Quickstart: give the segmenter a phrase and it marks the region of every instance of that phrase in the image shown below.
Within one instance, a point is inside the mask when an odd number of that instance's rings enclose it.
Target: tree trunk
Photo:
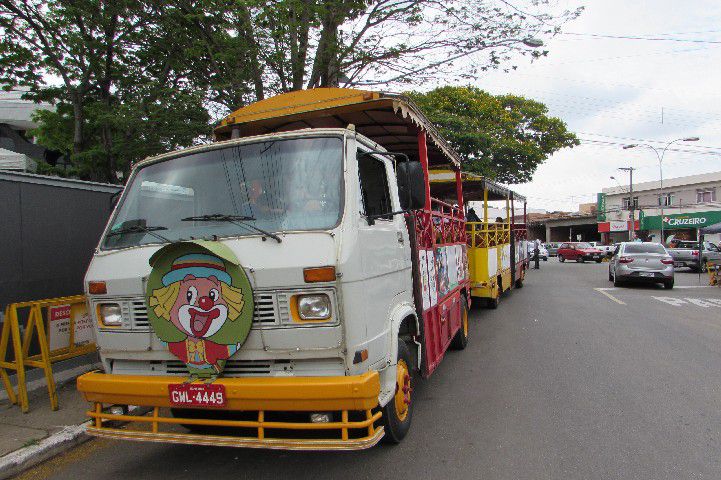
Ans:
[[[71,94],[71,98],[73,110],[73,154],[78,154],[82,152],[84,148],[84,115],[83,104],[81,96],[74,88]]]

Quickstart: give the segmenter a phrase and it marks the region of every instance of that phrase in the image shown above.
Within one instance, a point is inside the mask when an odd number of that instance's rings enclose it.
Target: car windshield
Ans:
[[[629,254],[640,254],[647,253],[662,254],[666,254],[665,248],[659,244],[655,243],[633,243],[625,245],[624,253]]]
[[[574,244],[575,248],[580,249],[585,249],[594,248],[588,243],[584,242],[581,242]]]
[[[253,235],[258,234],[249,225],[271,232],[331,229],[340,221],[342,198],[342,140],[336,137],[279,140],[237,145],[191,154],[148,165],[137,172],[126,192],[102,244],[105,250],[183,239]],[[204,216],[231,216],[232,220],[197,218]]]

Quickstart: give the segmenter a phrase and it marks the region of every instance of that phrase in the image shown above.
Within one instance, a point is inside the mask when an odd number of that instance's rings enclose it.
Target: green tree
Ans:
[[[200,135],[208,134],[208,117],[203,94],[186,80],[187,57],[182,44],[173,41],[172,31],[166,31],[158,20],[164,17],[164,3],[133,0],[0,0],[0,82],[6,89],[18,86],[30,88],[29,98],[51,101],[57,105],[57,112],[44,112],[39,115],[40,127],[36,133],[47,146],[72,155],[72,162],[82,176],[94,180],[117,182],[130,163],[145,155],[189,145]]]
[[[442,79],[446,82],[476,77],[482,71],[503,67],[512,55],[544,56],[545,51],[527,48],[529,38],[552,35],[561,30],[559,26],[579,15],[582,10],[556,10],[554,0],[523,0],[512,4],[504,0],[328,0],[279,0],[272,2],[253,0],[183,0],[172,2],[176,17],[164,15],[168,29],[178,30],[180,24],[197,56],[191,74],[195,84],[206,88],[210,100],[229,109],[275,94],[306,88],[343,86],[390,87],[407,84],[421,84],[433,79]]]
[[[561,119],[549,116],[547,107],[542,103],[516,95],[494,95],[472,86],[460,87],[447,86],[438,88],[426,93],[413,92],[409,95],[434,124],[438,126],[441,133],[460,154],[465,159],[464,170],[477,173],[504,183],[522,183],[530,181],[535,170],[553,153],[563,148],[575,146],[581,144],[573,132],[569,132],[566,125]]]

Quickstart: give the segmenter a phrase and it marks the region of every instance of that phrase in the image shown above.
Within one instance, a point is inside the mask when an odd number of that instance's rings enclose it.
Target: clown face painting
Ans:
[[[222,372],[226,362],[241,346],[248,334],[252,320],[253,298],[248,279],[232,254],[221,249],[222,244],[215,245],[213,249],[223,252],[225,259],[209,250],[197,248],[199,242],[170,245],[164,255],[160,250],[151,260],[153,270],[148,282],[147,294],[150,322],[159,338],[167,343],[169,351],[185,363],[191,376],[203,378],[216,377]]]

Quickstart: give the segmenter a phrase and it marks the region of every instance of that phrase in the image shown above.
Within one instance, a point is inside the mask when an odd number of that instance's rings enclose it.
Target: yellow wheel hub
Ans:
[[[397,365],[397,376],[396,391],[394,399],[396,416],[402,422],[407,418],[411,401],[411,392],[410,373],[407,364],[403,359],[399,359]]]
[[[462,318],[462,325],[464,337],[468,337],[468,311],[464,309],[462,312],[463,317]]]

